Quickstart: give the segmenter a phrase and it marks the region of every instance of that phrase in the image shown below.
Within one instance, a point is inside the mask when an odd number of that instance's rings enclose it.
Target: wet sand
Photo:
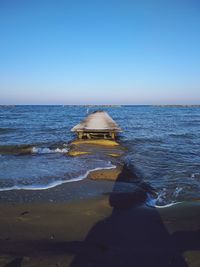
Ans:
[[[138,182],[136,177],[123,168],[116,181],[100,181],[88,179],[78,182],[64,184],[51,189],[38,191],[19,190],[0,193],[0,266],[11,267],[55,266],[60,267],[73,266],[106,266],[163,267],[167,266],[180,267],[200,267],[200,202],[182,203],[168,208],[160,209],[147,207],[145,203],[147,189]],[[96,171],[96,177],[109,176],[115,180],[116,170],[111,171]],[[136,183],[129,183],[132,178]],[[91,177],[95,178],[94,172]]]

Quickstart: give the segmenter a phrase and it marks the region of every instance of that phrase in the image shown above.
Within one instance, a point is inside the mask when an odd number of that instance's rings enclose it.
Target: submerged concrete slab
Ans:
[[[76,132],[80,131],[95,132],[108,132],[112,131],[116,132],[120,132],[122,131],[121,129],[115,121],[109,116],[107,112],[103,111],[95,111],[84,119],[84,120],[72,128],[71,131]]]

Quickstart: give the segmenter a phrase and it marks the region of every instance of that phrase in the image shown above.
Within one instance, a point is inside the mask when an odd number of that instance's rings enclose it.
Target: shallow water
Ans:
[[[98,168],[108,168],[112,167],[112,163],[107,159],[88,156],[82,156],[77,158],[73,158],[66,155],[68,148],[68,142],[74,138],[74,134],[69,130],[89,113],[97,109],[104,109],[116,120],[123,130],[120,136],[120,140],[123,146],[127,147],[129,151],[125,157],[125,160],[130,167],[134,167],[139,177],[155,188],[158,193],[157,204],[163,205],[168,203],[186,200],[194,200],[199,198],[200,184],[200,155],[199,151],[200,143],[200,107],[167,107],[145,106],[99,107],[69,106],[17,106],[15,107],[0,107],[0,189],[5,190],[16,188],[47,188],[53,184],[57,184],[82,177],[89,171]]]

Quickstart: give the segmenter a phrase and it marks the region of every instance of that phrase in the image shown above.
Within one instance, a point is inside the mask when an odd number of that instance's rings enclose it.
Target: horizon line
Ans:
[[[0,104],[0,107],[7,107],[24,106],[87,106],[89,107],[96,106],[115,107],[118,106],[199,106],[200,108],[200,104]]]

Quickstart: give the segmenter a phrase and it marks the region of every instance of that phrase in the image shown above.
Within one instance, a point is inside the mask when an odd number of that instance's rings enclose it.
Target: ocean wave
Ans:
[[[0,134],[5,134],[10,133],[16,131],[16,129],[10,128],[0,128]]]
[[[37,185],[39,184],[31,185],[16,185],[8,187],[0,188],[0,192],[4,191],[21,190],[43,190],[50,189],[63,184],[68,183],[80,181],[88,177],[89,174],[94,171],[102,170],[115,169],[116,167],[116,166],[111,164],[111,166],[100,168],[102,167],[99,167],[89,170],[84,174],[74,178],[67,180],[58,180],[45,185]]]
[[[177,199],[180,193],[183,189],[182,187],[176,187],[175,189],[172,193],[170,197],[167,197],[167,192],[166,188],[165,188],[159,192],[158,191],[157,197],[153,197],[152,195],[148,193],[147,196],[146,205],[151,207],[160,208],[164,208],[173,206],[182,202],[178,201],[177,200]]]
[[[146,194],[148,195],[146,202],[146,205],[150,207],[157,208],[164,208],[171,207],[177,204],[179,204],[182,202],[175,202],[173,201],[168,203],[162,204],[163,205],[157,203],[157,198],[153,198],[150,194]]]
[[[0,146],[0,154],[9,154],[13,155],[18,154],[26,154],[31,153],[32,146],[30,145],[4,145]]]
[[[10,145],[0,146],[0,154],[16,155],[35,154],[39,154],[58,153],[67,153],[68,151],[68,149],[67,144],[63,144],[62,147],[60,144],[57,148],[56,145],[48,147],[44,147],[35,145]]]
[[[200,173],[192,173],[191,178],[191,179],[196,180],[200,179]]]
[[[68,152],[68,148],[67,147],[61,148],[57,148],[53,149],[46,147],[42,148],[44,147],[32,147],[32,153],[35,154],[42,154],[57,153],[66,153]]]
[[[194,138],[194,133],[171,133],[170,132],[169,137],[176,138],[185,138],[190,139]]]

